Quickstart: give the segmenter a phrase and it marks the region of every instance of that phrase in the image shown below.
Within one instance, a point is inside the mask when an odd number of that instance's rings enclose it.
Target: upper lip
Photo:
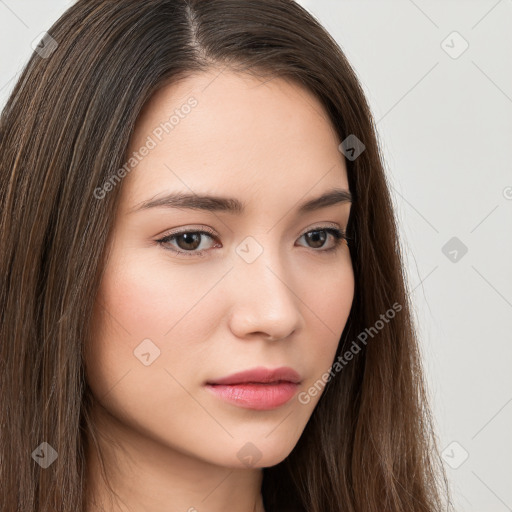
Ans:
[[[249,370],[239,372],[217,379],[207,382],[207,384],[221,384],[228,385],[244,383],[269,383],[281,381],[286,381],[296,383],[300,383],[301,379],[300,375],[293,369],[289,367],[281,367],[273,369],[268,369],[264,367],[257,367]]]

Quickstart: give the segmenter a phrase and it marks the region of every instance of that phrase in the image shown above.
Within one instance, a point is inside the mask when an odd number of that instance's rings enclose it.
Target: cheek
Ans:
[[[312,297],[311,301],[321,318],[331,330],[337,333],[343,329],[349,314],[352,304],[354,296],[354,277],[352,267],[347,267],[337,272],[331,271],[321,278],[322,282],[316,285],[317,292],[315,294],[311,293]]]
[[[201,299],[207,289],[208,278],[203,279],[199,273],[171,264],[164,265],[161,260],[154,260],[141,252],[132,250],[133,254],[112,265],[112,269],[107,269],[101,288],[100,299],[114,319],[120,334],[124,333],[124,338],[129,332],[129,338],[133,341],[153,336],[161,338],[170,336],[173,329]]]
[[[202,301],[207,291],[219,278],[215,276],[203,277],[196,272],[192,275],[191,266],[187,270],[176,266],[176,270],[169,270],[169,265],[163,267],[161,263],[148,261],[135,253],[132,257],[112,259],[104,274],[95,307],[92,329],[93,335],[87,348],[88,375],[99,396],[110,389],[127,372],[137,371],[143,368],[163,369],[167,368],[177,376],[190,370],[190,366],[203,358],[201,341],[209,338],[209,332],[216,324],[210,319],[218,313],[211,301]],[[144,366],[144,357],[146,362],[153,361],[150,366]]]
[[[320,333],[341,333],[346,322],[353,302],[355,285],[353,267],[347,257],[338,265],[331,265],[319,266],[309,271],[301,289],[301,298],[307,308],[322,327]]]
[[[311,357],[313,372],[309,379],[310,383],[317,380],[324,372],[329,371],[334,359],[342,333],[346,324],[353,302],[355,286],[354,277],[352,266],[348,264],[334,268],[330,267],[315,273],[315,278],[306,280],[301,293],[310,324],[308,330],[315,339],[305,340],[308,345],[303,347],[303,353]],[[310,348],[314,344],[314,351]]]
[[[151,265],[139,258],[115,262],[105,270],[94,311],[92,337],[86,351],[86,370],[88,383],[96,398],[111,414],[136,430],[165,439],[166,435],[179,440],[181,431],[194,435],[199,425],[196,416],[201,413],[200,408],[183,389],[192,389],[191,378],[205,362],[204,347],[200,340],[208,339],[207,330],[211,328],[210,315],[217,313],[194,307],[212,284],[196,287],[186,272],[162,272],[162,266]],[[169,422],[177,419],[168,412],[180,410],[179,432]]]

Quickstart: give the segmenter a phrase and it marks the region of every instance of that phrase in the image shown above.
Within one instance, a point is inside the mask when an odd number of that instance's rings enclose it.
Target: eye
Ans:
[[[321,250],[315,252],[333,252],[339,249],[344,239],[348,242],[348,237],[343,230],[337,228],[327,227],[318,227],[303,234],[300,238],[305,237],[309,244],[312,244],[312,248],[322,248]],[[324,249],[323,248],[330,234],[333,241],[331,247]]]
[[[198,251],[197,250],[201,245],[201,238],[205,236],[211,239],[216,238],[213,232],[209,230],[192,230],[188,229],[172,233],[156,241],[161,245],[168,250],[175,252],[179,255],[190,256],[204,256],[205,249]],[[166,247],[174,241],[178,247]]]
[[[217,238],[213,231],[207,229],[197,230],[188,229],[171,233],[156,241],[160,245],[179,256],[198,256],[203,257],[209,248],[204,248],[198,250],[202,243],[204,236],[213,240]],[[333,252],[340,248],[344,239],[348,242],[349,238],[343,230],[336,228],[324,226],[311,229],[299,237],[299,239],[304,238],[312,249],[316,252],[324,253]],[[329,237],[333,240],[330,247],[324,248]],[[218,243],[216,247],[222,247]]]

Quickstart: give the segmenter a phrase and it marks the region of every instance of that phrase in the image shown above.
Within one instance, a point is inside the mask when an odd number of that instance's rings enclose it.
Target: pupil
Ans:
[[[200,243],[197,243],[194,245],[194,237],[196,242],[200,241],[200,234],[198,233],[187,233],[180,235],[177,240],[184,239],[185,239],[185,244],[192,244],[193,246],[193,247],[188,246],[186,247],[181,247],[182,244],[177,244],[181,246],[180,247],[180,248],[187,249],[196,249],[199,244]]]
[[[313,231],[308,235],[311,241],[311,239],[313,239],[313,243],[315,243],[319,241],[321,242],[320,245],[315,246],[317,247],[321,247],[323,246],[325,241],[326,235],[324,231],[318,230],[320,231]]]

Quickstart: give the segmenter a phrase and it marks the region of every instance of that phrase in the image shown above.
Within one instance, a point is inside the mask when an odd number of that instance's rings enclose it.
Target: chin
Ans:
[[[268,431],[260,436],[246,437],[244,441],[233,440],[231,449],[224,447],[222,461],[219,461],[219,465],[236,469],[244,468],[251,469],[275,466],[284,460],[291,452],[295,445],[288,437],[276,436],[272,439],[273,434],[267,437]],[[234,450],[234,456],[225,457],[230,453],[233,454]]]

